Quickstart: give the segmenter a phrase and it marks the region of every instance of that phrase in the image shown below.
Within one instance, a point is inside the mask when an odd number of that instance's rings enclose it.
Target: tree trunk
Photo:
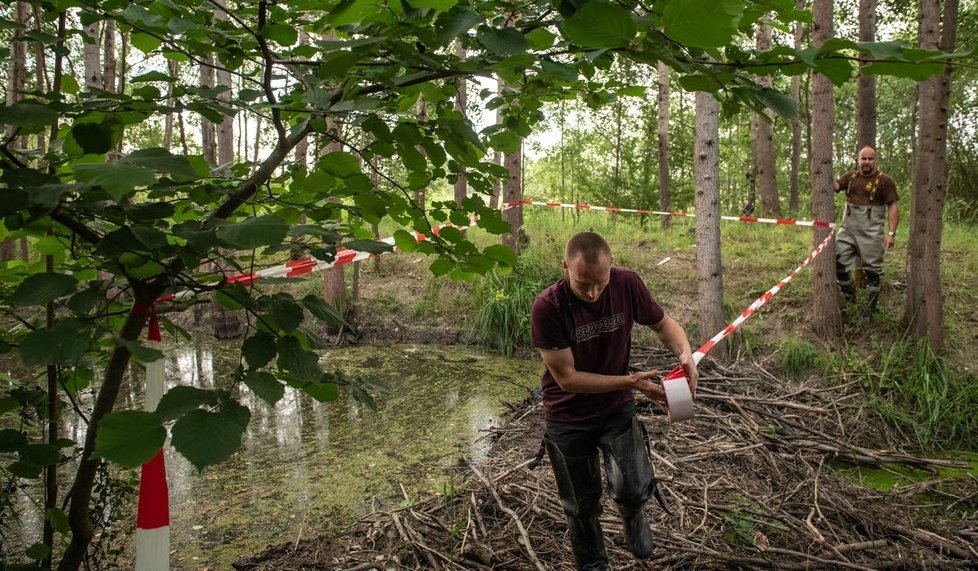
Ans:
[[[176,116],[173,111],[168,111],[165,116],[164,124],[163,145],[165,149],[170,150],[173,144],[173,135]],[[176,100],[173,94],[174,87],[176,84],[176,80],[168,84],[167,105],[170,109],[175,109],[176,105]],[[167,67],[168,73],[172,78],[177,78],[179,74],[179,63],[174,60],[167,60]]]
[[[202,153],[205,160],[212,169],[218,167],[217,146],[215,128],[214,123],[208,119],[202,117],[200,120],[201,137],[202,143]],[[207,54],[200,65],[200,86],[206,89],[213,88],[215,79],[214,66],[215,58],[213,54]]]
[[[90,89],[100,89],[103,87],[102,74],[102,67],[100,57],[100,23],[96,21],[85,27],[85,32],[89,39],[85,41],[83,53],[84,55],[85,88]]]
[[[695,225],[698,302],[702,342],[708,339],[725,327],[719,221],[720,212],[719,181],[719,154],[718,150],[719,128],[719,105],[713,96],[704,92],[697,92],[695,112],[694,172],[695,180]],[[714,346],[713,351],[715,356],[723,356],[728,349],[725,341]]]
[[[792,119],[791,127],[792,137],[790,168],[789,213],[791,217],[796,217],[799,209],[799,186],[802,137],[801,126],[802,107],[801,94],[801,75],[793,75],[791,81],[791,87],[792,97],[798,109],[798,115]],[[794,29],[794,40],[793,47],[797,50],[801,50],[804,33],[804,26],[802,22],[795,22]],[[804,9],[805,0],[796,0],[796,9],[800,10]]]
[[[919,149],[911,198],[911,221],[908,242],[908,283],[905,314],[911,330],[917,339],[925,339],[936,352],[942,351],[944,342],[943,319],[943,294],[940,272],[941,245],[943,226],[942,217],[946,191],[946,142],[951,69],[948,65],[943,76],[930,77],[919,85],[918,97],[919,119]],[[920,48],[952,52],[955,46],[958,11],[958,0],[949,0],[945,2],[942,32],[939,0],[925,0],[920,3]]]
[[[103,63],[102,88],[108,92],[115,92],[116,88],[117,74],[116,30],[116,22],[110,19],[105,22],[103,45],[104,52]]]
[[[762,114],[758,114],[756,121],[756,132],[757,170],[756,175],[761,204],[761,213],[765,216],[776,215],[780,213],[780,202],[777,185],[777,172],[775,162],[772,125],[773,117],[770,111],[766,110]],[[763,23],[758,26],[756,34],[756,47],[759,52],[765,52],[771,50],[772,40],[772,29],[769,24]],[[771,88],[773,84],[772,78],[768,75],[757,77],[757,83],[763,87]]]
[[[505,153],[503,165],[508,173],[502,189],[502,204],[512,204],[519,203],[522,199],[522,144],[514,153]],[[511,248],[517,253],[521,251],[523,244],[523,207],[514,207],[503,210],[503,220],[511,224],[511,231],[503,235],[502,242]]]
[[[814,73],[812,79],[811,139],[810,158],[812,213],[814,220],[835,220],[833,177],[833,147],[834,113],[833,88],[829,78],[819,73]],[[813,326],[816,334],[825,339],[834,339],[839,333],[842,325],[835,268],[835,249],[833,241],[813,262]],[[813,0],[813,45],[820,46],[833,35],[833,0]],[[813,227],[813,244],[818,246],[830,232],[827,228]]]
[[[858,81],[857,114],[857,140],[856,153],[865,146],[876,147],[877,104],[876,95],[876,75],[860,75]],[[859,0],[859,30],[858,34],[860,42],[874,42],[876,34],[876,0]],[[869,61],[862,61],[859,66],[868,65]]]
[[[659,209],[663,212],[671,211],[669,153],[669,111],[670,71],[668,65],[660,61],[657,68],[657,149],[658,171],[658,187]],[[662,228],[668,228],[671,220],[670,216],[662,216],[661,221]]]
[[[418,100],[416,110],[416,114],[419,124],[423,124],[427,119],[427,103],[422,95]],[[423,187],[415,191],[415,201],[417,206],[420,210],[424,211],[426,207],[426,188]],[[422,156],[427,157],[427,152],[421,145],[417,145],[417,150]]]
[[[455,103],[455,109],[465,117],[467,108],[467,81],[460,78]],[[464,170],[458,175],[458,179],[454,184],[454,199],[457,206],[461,207],[463,201],[467,195],[467,182]],[[462,61],[466,56],[466,50],[461,40],[457,40],[455,46],[455,55]]]

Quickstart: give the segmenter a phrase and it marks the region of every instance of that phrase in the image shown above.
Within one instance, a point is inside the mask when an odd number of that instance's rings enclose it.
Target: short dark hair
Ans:
[[[578,255],[583,256],[585,263],[594,264],[598,262],[601,254],[607,255],[610,260],[611,256],[611,248],[605,239],[597,233],[588,231],[576,234],[568,240],[565,251],[565,261],[571,260]]]

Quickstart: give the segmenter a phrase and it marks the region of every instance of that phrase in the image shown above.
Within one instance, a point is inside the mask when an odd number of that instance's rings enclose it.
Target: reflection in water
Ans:
[[[389,387],[390,394],[374,394],[377,411],[349,399],[343,390],[338,401],[322,404],[292,389],[272,407],[241,386],[235,396],[253,413],[240,450],[224,464],[199,472],[168,446],[166,459],[170,488],[173,569],[228,568],[234,557],[256,553],[267,545],[315,535],[369,511],[403,501],[403,494],[437,490],[448,478],[444,470],[463,458],[484,460],[490,446],[485,432],[497,423],[504,401],[520,401],[539,380],[540,364],[477,354],[465,347],[400,346],[381,348],[364,346],[331,350],[320,358],[326,371],[341,370],[350,376],[365,375]],[[206,388],[225,387],[236,364],[228,347],[209,349],[187,345],[169,350],[167,388],[180,384]]]

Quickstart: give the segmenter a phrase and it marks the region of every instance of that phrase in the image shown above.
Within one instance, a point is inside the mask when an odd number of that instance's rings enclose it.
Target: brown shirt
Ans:
[[[878,171],[869,176],[865,176],[857,171],[848,171],[837,180],[840,190],[846,192],[848,202],[855,206],[888,205],[898,200],[898,196],[895,183],[889,175]]]

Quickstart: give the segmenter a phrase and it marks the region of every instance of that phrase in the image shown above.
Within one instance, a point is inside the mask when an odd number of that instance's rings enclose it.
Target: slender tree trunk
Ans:
[[[801,79],[800,75],[793,75],[791,81],[791,87],[792,97],[798,108],[798,115],[792,119],[791,125],[792,139],[790,166],[789,212],[792,217],[797,217],[799,209],[799,186],[802,138],[801,123],[802,112],[801,89]],[[795,22],[794,29],[794,40],[793,47],[797,50],[801,50],[804,33],[804,26],[802,22]],[[805,0],[796,0],[796,10],[804,10]]]
[[[876,148],[877,103],[876,94],[876,75],[860,75],[858,81],[857,114],[857,141],[856,152],[866,146]],[[859,0],[859,30],[858,34],[860,42],[874,42],[876,34],[876,0]],[[865,61],[859,64],[864,66],[871,62]]]
[[[173,111],[169,111],[165,116],[164,123],[163,145],[165,149],[170,150],[173,144],[173,135],[176,116]],[[174,109],[176,105],[176,101],[173,91],[176,81],[169,83],[167,98],[167,105],[170,109]],[[179,76],[179,63],[174,60],[168,60],[167,63],[168,74],[175,79]]]
[[[948,65],[943,76],[929,78],[919,85],[919,133],[920,150],[916,167],[911,199],[911,228],[908,240],[908,262],[921,264],[912,268],[908,265],[908,284],[905,314],[916,339],[925,339],[936,352],[942,351],[944,343],[943,292],[940,274],[941,248],[943,225],[942,217],[946,191],[947,159],[947,128],[951,70]],[[946,52],[954,52],[959,5],[957,0],[946,0],[944,5],[943,26],[941,31],[941,10],[939,0],[925,0],[920,3],[920,45],[922,49],[940,49]]]
[[[720,211],[719,182],[719,105],[713,96],[704,92],[696,92],[694,157],[695,189],[695,210],[696,258],[698,289],[698,302],[702,341],[708,339],[725,327],[719,221]],[[713,352],[717,357],[725,355],[727,347],[725,340],[714,347]]]
[[[116,22],[110,19],[105,21],[103,44],[104,55],[103,60],[102,88],[106,91],[111,93],[116,91],[117,71],[116,30]]]
[[[85,86],[88,89],[100,89],[103,87],[102,74],[102,69],[100,55],[100,22],[96,21],[85,27],[85,34],[89,37],[85,41],[83,52],[84,56]]]
[[[812,78],[812,94],[810,167],[813,218],[817,220],[835,220],[833,176],[833,148],[834,116],[833,88],[829,78],[816,72]],[[839,333],[842,325],[835,268],[835,249],[833,241],[813,262],[813,326],[816,333],[826,339],[834,339]],[[833,36],[833,0],[813,0],[813,45],[820,46]],[[819,245],[830,230],[823,228],[813,227],[813,245]]]
[[[658,189],[659,209],[663,212],[671,212],[669,153],[670,69],[664,62],[659,62],[657,69],[657,150],[658,172]],[[672,218],[668,216],[661,216],[661,228],[668,228]]]
[[[467,112],[467,81],[464,79],[459,79],[458,90],[455,102],[455,109],[465,117]],[[457,206],[461,207],[463,201],[467,195],[467,182],[464,170],[458,176],[457,180],[454,184],[454,199]],[[466,50],[461,40],[457,40],[455,46],[455,54],[460,60],[464,60],[466,56]]]
[[[766,109],[763,114],[759,114],[756,120],[757,164],[757,181],[761,204],[761,213],[766,216],[779,214],[781,209],[776,177],[777,173],[774,153],[773,130],[773,115]],[[756,47],[759,52],[765,52],[771,50],[772,40],[772,29],[769,23],[763,23],[758,26],[756,34]],[[757,83],[763,87],[771,88],[773,84],[772,78],[768,75],[757,77]]]
[[[427,104],[423,96],[418,99],[416,110],[416,115],[419,123],[423,124],[427,119]],[[417,207],[423,211],[426,209],[426,188],[422,187],[415,192],[415,200]],[[427,152],[421,145],[417,145],[418,152],[425,157],[427,156]]]
[[[522,145],[514,152],[504,154],[504,165],[508,173],[502,189],[502,204],[512,204],[519,203],[522,199],[522,181],[521,177],[522,169]],[[521,251],[523,231],[522,227],[523,221],[523,207],[516,207],[503,210],[503,219],[511,224],[511,231],[503,235],[502,242],[518,253]]]

